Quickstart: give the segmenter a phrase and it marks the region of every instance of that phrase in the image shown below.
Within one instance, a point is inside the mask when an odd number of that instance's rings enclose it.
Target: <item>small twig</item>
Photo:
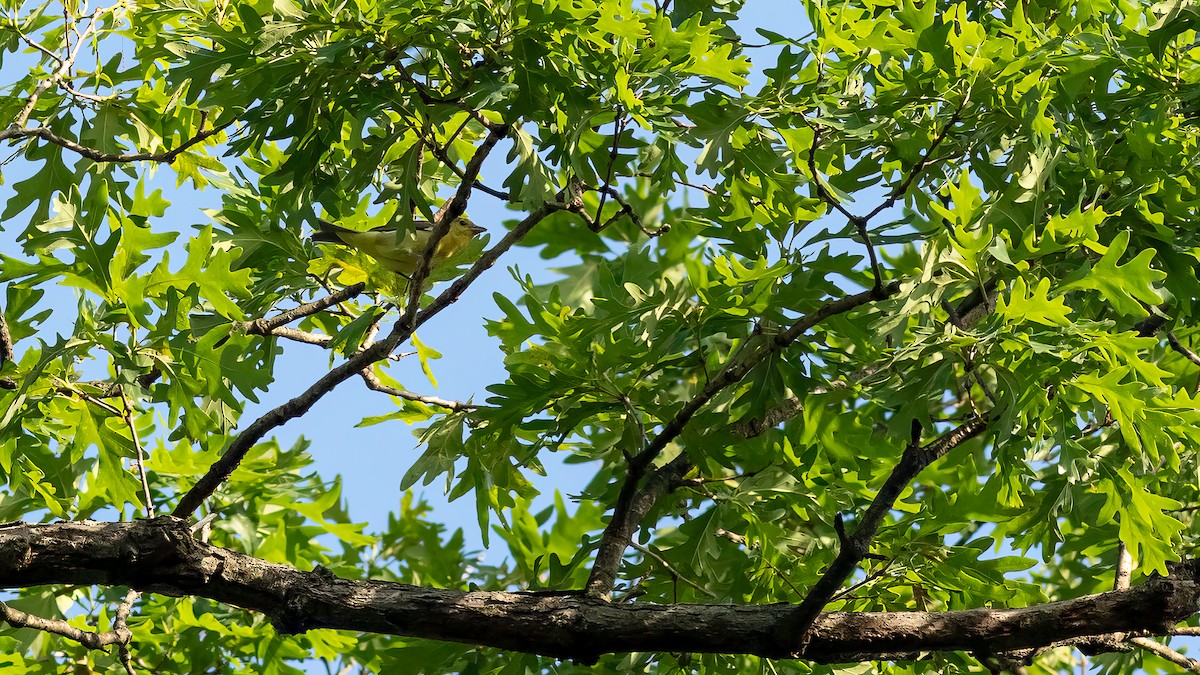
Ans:
[[[422,145],[426,148],[461,181],[466,181],[466,173],[450,158],[445,149],[432,141],[419,134]],[[479,180],[475,180],[473,187],[489,195],[507,202],[511,200],[511,194],[505,191],[497,190],[486,185]]]
[[[626,118],[619,105],[616,110],[616,115],[614,121],[614,133],[612,146],[610,152],[608,165],[603,187],[600,191],[600,197],[594,220],[599,222],[602,217],[603,211],[608,193],[611,188],[611,183],[616,161],[619,155],[619,148],[620,138],[624,131]]]
[[[181,154],[195,145],[224,131],[233,122],[208,130],[203,130],[203,112],[201,130],[173,150],[156,153],[111,153],[84,146],[72,140],[56,135],[46,127],[28,128],[14,124],[6,129],[0,131],[0,141],[16,138],[36,137],[77,153],[86,158],[99,163],[126,163],[138,161],[147,161],[171,164]]]
[[[719,194],[716,190],[711,187],[691,183],[671,177],[671,179],[675,184],[694,189],[699,190],[711,196],[718,196]],[[652,178],[657,178],[653,173],[645,172],[638,172],[634,175],[641,177]]]
[[[599,232],[602,228],[585,210],[582,204],[578,204],[570,207],[567,210],[580,217],[591,232]]]
[[[1129,642],[1155,654],[1179,666],[1192,673],[1200,673],[1200,661],[1192,659],[1167,646],[1149,638],[1143,637],[1129,638]]]
[[[750,550],[755,552],[758,558],[768,567],[786,584],[790,587],[798,598],[802,595],[801,591],[794,585],[786,575],[769,561],[762,552],[757,542],[746,547]],[[722,537],[730,541],[739,546],[745,546],[747,545],[745,536],[718,527],[714,532],[714,536]]]
[[[359,282],[332,293],[326,297],[300,305],[270,318],[262,318],[244,322],[235,322],[231,328],[235,331],[240,331],[248,335],[272,335],[310,344],[325,346],[331,341],[331,337],[283,327],[288,323],[320,312],[360,294],[365,289],[365,283]],[[225,336],[215,344],[213,348],[218,348],[228,342],[230,336]]]
[[[1198,355],[1180,342],[1173,332],[1168,332],[1167,336],[1170,346],[1177,352],[1182,355],[1195,365],[1200,366],[1200,355]]]
[[[123,406],[122,416],[130,432],[132,441],[137,454],[136,463],[145,501],[146,518],[150,518],[155,515],[156,507],[153,501],[145,466],[146,456],[138,435],[132,413],[132,407],[124,391],[120,389],[120,396]]]
[[[672,577],[681,581],[703,594],[711,598],[717,598],[716,594],[678,572],[663,558],[658,554],[649,548],[641,545],[636,542],[631,542],[631,546],[645,555],[653,559],[667,571]]]
[[[368,348],[375,343],[378,333],[381,328],[382,322],[387,313],[395,307],[390,303],[383,303],[382,309],[368,327],[364,334],[360,349],[364,349]],[[377,303],[376,307],[380,307]]]
[[[438,397],[418,394],[383,384],[370,367],[361,371],[361,376],[369,389],[408,400],[444,408],[452,412],[470,411],[478,408],[480,406],[440,398]]]
[[[883,576],[888,570],[895,560],[890,558],[885,558],[883,565],[860,581],[835,594],[831,599],[831,602],[841,600],[858,589]]]
[[[189,527],[189,532],[194,535],[199,534],[202,541],[207,541],[208,537],[207,535],[208,529],[211,524],[219,515],[219,511],[212,511],[196,522]]]
[[[760,473],[761,470],[748,471],[738,474],[707,478],[696,477],[688,479],[683,482],[682,486],[701,486],[713,483],[723,483],[731,481],[741,480],[754,477]]]
[[[325,347],[328,347],[332,340],[331,336],[304,331],[287,327],[278,327],[271,330],[269,335],[283,338],[302,343]]]
[[[586,187],[584,189],[593,190],[601,194],[601,208],[597,208],[597,219],[602,209],[604,196],[610,197],[619,204],[621,208],[601,224],[591,218],[580,208],[577,212],[589,225],[589,229],[597,232],[607,228],[621,218],[627,216],[647,237],[655,237],[663,235],[672,229],[668,223],[655,230],[651,230],[645,227],[641,218],[633,208],[621,195],[618,191],[610,186],[596,188]]]
[[[90,395],[97,399],[104,399],[118,397],[122,392],[120,383],[116,382],[96,381],[79,381],[72,384],[70,388],[62,387],[58,388],[59,393],[70,395],[76,395],[80,393],[73,387],[90,387],[98,391]],[[136,384],[144,389],[149,389],[162,375],[162,371],[156,366],[146,373],[139,376],[135,379]]]
[[[346,287],[335,292],[326,297],[303,304],[283,312],[269,319],[260,319],[249,323],[253,325],[246,327],[246,332],[252,334],[265,334],[277,327],[290,323],[295,320],[315,314],[358,295],[365,289],[365,283],[359,282]]]
[[[892,206],[905,195],[911,186],[924,170],[932,163],[932,156],[941,143],[946,139],[951,129],[959,120],[962,109],[966,102],[966,96],[932,142],[923,152],[921,157],[914,165],[902,183],[895,188],[883,202],[865,216],[863,220],[870,220],[883,211]]]
[[[826,186],[816,165],[816,152],[820,143],[821,127],[805,118],[804,122],[813,132],[813,140],[808,152],[807,164],[819,198],[828,205],[838,211],[852,223],[857,221],[857,217],[842,205],[840,201]]]
[[[55,388],[58,393],[68,396],[76,396],[82,400],[95,406],[116,417],[123,417],[122,412],[114,406],[92,395],[74,388],[71,384],[64,384]]]
[[[1130,588],[1132,572],[1132,556],[1128,550],[1124,541],[1118,541],[1117,556],[1115,569],[1113,590],[1126,590]]]
[[[817,124],[804,119],[805,123],[813,132],[813,140],[809,150],[807,162],[819,199],[846,217],[855,228],[867,249],[870,265],[874,279],[873,289],[877,294],[883,292],[883,286],[882,273],[874,246],[871,240],[867,226],[870,217],[864,218],[857,216],[848,210],[826,185],[816,165],[816,151],[819,146],[821,127]]]
[[[117,94],[101,96],[103,95],[90,94],[76,90],[70,85],[64,82],[60,84],[63,90],[75,97],[96,103],[104,103],[117,98]]]
[[[66,37],[67,33],[64,29],[64,38],[66,42],[68,55],[64,58],[57,58],[59,65],[58,69],[49,77],[39,82],[27,100],[25,105],[14,119],[12,125],[6,130],[0,133],[0,140],[6,140],[5,133],[21,128],[27,123],[34,110],[41,95],[60,82],[69,74],[80,51],[85,43],[87,37],[96,27],[96,18],[102,10],[98,9],[90,16],[89,25],[80,38],[78,43],[74,50],[70,49],[69,41]],[[64,24],[70,24],[69,18],[64,18]],[[64,4],[64,13],[68,5]]]
[[[34,49],[49,57],[57,63],[62,64],[63,57],[39,43],[34,41],[21,31],[18,18],[15,14],[11,19],[13,29],[21,40]]]
[[[759,559],[779,578],[790,588],[797,598],[802,597],[802,593],[784,573],[772,563],[766,557],[758,548],[756,543],[755,548]]]

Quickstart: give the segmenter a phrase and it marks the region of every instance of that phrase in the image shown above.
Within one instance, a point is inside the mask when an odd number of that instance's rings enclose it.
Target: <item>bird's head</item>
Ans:
[[[486,228],[481,227],[476,225],[465,216],[461,216],[456,220],[455,224],[469,231],[472,237],[486,232]]]

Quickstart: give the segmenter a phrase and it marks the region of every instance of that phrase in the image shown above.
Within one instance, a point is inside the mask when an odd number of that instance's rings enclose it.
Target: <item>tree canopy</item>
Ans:
[[[1095,663],[1105,672],[1200,670],[1200,664],[1167,645],[1172,635],[1198,634],[1200,455],[1196,307],[1200,250],[1200,10],[1194,2],[834,0],[801,4],[807,23],[746,31],[739,14],[774,11],[772,3],[617,0],[120,1],[108,6],[7,2],[0,36],[7,201],[0,216],[0,585],[8,589],[0,619],[23,630],[0,633],[0,672],[380,673],[411,672],[1053,672]],[[313,457],[340,452],[345,472],[374,471],[346,448],[306,442],[302,425],[384,424],[417,440],[395,475],[397,511],[373,528],[353,521],[339,478],[314,472]],[[432,221],[430,242],[410,279],[351,249],[319,248],[306,239],[320,218],[354,229]],[[468,400],[442,399],[432,389],[437,370],[468,369],[489,353],[446,355],[417,337],[424,325],[483,323],[507,374]],[[494,553],[483,559],[412,492],[423,484],[475,505],[477,534]],[[431,265],[434,248],[458,217],[490,208],[508,215],[444,264]],[[361,387],[393,403],[385,416],[314,420],[317,401]],[[592,476],[535,509],[536,477],[566,463],[586,465]],[[312,381],[280,393],[279,358],[286,350],[329,365]],[[454,305],[509,273],[521,284],[481,318]],[[504,270],[521,247],[540,252],[555,273]],[[221,203],[203,214],[176,204],[170,181]],[[401,382],[395,363],[414,359],[429,376]],[[243,415],[267,394],[283,403]]]

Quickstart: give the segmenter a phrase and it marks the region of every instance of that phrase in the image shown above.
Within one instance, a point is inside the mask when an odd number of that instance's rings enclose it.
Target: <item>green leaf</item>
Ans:
[[[1048,296],[1050,289],[1050,279],[1041,278],[1033,289],[1028,288],[1023,278],[1017,277],[1013,284],[1007,299],[1001,299],[996,311],[1005,321],[1017,323],[1029,321],[1049,326],[1070,326],[1071,322],[1068,317],[1071,312],[1060,295],[1052,301]]]
[[[1122,314],[1143,317],[1150,314],[1143,304],[1157,305],[1165,299],[1155,285],[1167,277],[1166,273],[1152,268],[1151,263],[1154,258],[1154,250],[1144,250],[1124,265],[1117,264],[1125,252],[1130,240],[1130,231],[1124,230],[1115,236],[1099,261],[1092,265],[1086,265],[1081,269],[1082,278],[1063,286],[1064,291],[1076,288],[1098,290],[1117,312]]]

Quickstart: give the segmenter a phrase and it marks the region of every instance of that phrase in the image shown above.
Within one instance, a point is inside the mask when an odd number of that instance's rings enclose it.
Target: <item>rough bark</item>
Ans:
[[[475,592],[419,587],[394,582],[342,580],[323,568],[305,572],[196,541],[184,520],[168,517],[121,523],[85,521],[48,524],[0,524],[0,587],[24,587],[45,584],[118,585],[175,596],[198,596],[267,614],[282,632],[298,632],[316,628],[332,628],[460,642],[585,661],[604,653],[638,651],[744,653],[778,657],[784,650],[777,637],[794,605],[700,605],[614,604],[576,594]],[[1192,580],[1195,565],[1175,567],[1175,574],[1134,588],[1020,609],[980,609],[948,612],[822,613],[809,632],[804,658],[826,663],[915,659],[924,651],[964,650],[987,654],[1033,649],[1083,636],[1122,632],[1163,633],[1192,614],[1200,600],[1200,585]]]

